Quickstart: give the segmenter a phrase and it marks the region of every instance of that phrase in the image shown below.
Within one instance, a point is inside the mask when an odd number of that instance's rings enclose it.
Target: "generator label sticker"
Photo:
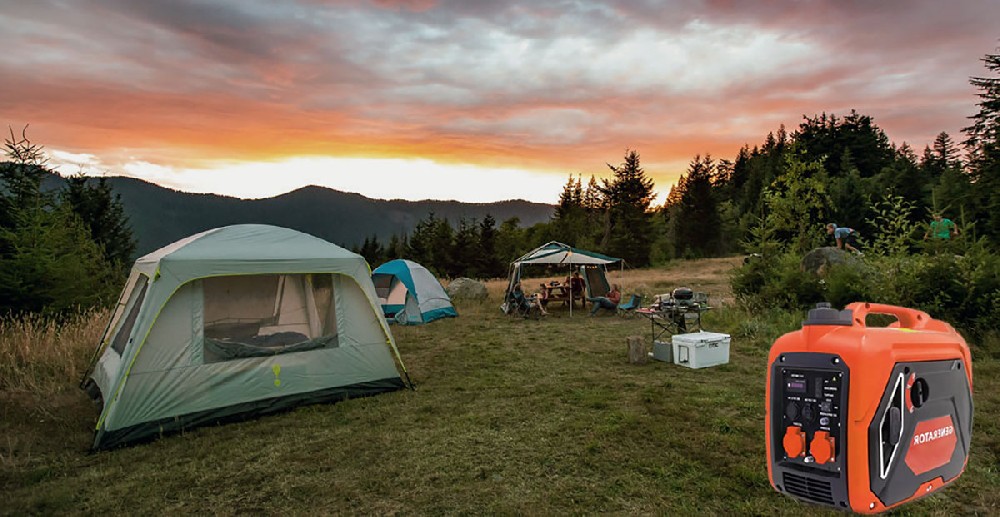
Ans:
[[[952,418],[948,415],[919,422],[916,426],[909,450],[904,461],[914,474],[918,475],[947,464],[951,459],[957,444],[957,439]]]

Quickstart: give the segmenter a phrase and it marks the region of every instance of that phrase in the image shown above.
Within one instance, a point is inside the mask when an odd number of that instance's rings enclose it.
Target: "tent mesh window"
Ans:
[[[267,274],[207,278],[203,280],[204,334],[204,362],[209,363],[255,357],[263,357],[338,346],[333,284],[331,275],[292,274],[288,275]]]
[[[132,290],[128,304],[122,308],[127,308],[127,315],[122,319],[119,327],[114,334],[114,338],[111,344],[111,348],[116,351],[119,355],[123,354],[144,299],[146,293],[147,283],[146,277],[140,276],[136,285]]]

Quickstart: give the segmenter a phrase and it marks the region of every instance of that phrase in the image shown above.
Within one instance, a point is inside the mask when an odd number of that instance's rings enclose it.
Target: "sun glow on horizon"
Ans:
[[[487,167],[472,164],[456,165],[439,163],[428,159],[382,158],[293,157],[279,160],[246,162],[224,161],[209,162],[200,168],[170,166],[143,161],[133,161],[114,168],[109,168],[92,155],[52,151],[54,169],[62,175],[83,174],[93,176],[123,176],[132,177],[183,192],[215,194],[246,199],[269,198],[313,185],[385,200],[399,199],[411,201],[434,200],[452,200],[469,203],[489,203],[516,199],[556,205],[569,177],[568,173],[522,169]],[[660,176],[654,191],[654,206],[660,206],[677,178],[664,185]],[[586,186],[590,173],[573,173]]]
[[[393,159],[296,157],[272,161],[240,162],[212,162],[201,168],[175,167],[140,161],[126,163],[117,171],[102,172],[96,175],[112,176],[119,175],[133,177],[181,191],[195,193],[210,193],[248,199],[272,197],[310,185],[314,185],[363,195],[373,199],[434,200],[454,200],[471,203],[486,203],[516,199],[549,204],[556,204],[567,178],[561,174],[517,169],[484,167],[473,165],[447,165],[424,159]],[[55,167],[62,174],[84,173],[93,175],[97,164],[89,166],[67,161]]]

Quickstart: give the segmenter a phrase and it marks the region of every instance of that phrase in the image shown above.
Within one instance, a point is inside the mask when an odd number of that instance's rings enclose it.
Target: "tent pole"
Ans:
[[[407,384],[408,384],[411,391],[415,391],[415,385],[410,378],[408,371],[404,368],[403,370],[405,375]]]

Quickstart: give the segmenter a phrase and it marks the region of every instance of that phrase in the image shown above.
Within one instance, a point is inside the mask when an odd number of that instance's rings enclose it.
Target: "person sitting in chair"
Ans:
[[[543,311],[545,310],[549,301],[549,290],[544,282],[540,284],[540,291],[537,293],[536,298],[539,304]]]
[[[619,286],[616,284],[612,284],[611,289],[606,296],[600,297],[593,297],[585,299],[593,304],[590,314],[592,317],[602,308],[611,311],[617,311],[617,307],[621,299],[621,294]]]
[[[580,271],[574,271],[571,277],[567,277],[565,281],[565,285],[569,286],[571,302],[578,299],[584,301],[585,283],[579,272]]]
[[[530,312],[530,310],[537,308],[542,315],[547,315],[548,313],[544,307],[539,302],[537,296],[533,296],[529,298],[525,296],[522,290],[520,282],[514,284],[512,291],[514,302],[521,306],[526,312]]]

